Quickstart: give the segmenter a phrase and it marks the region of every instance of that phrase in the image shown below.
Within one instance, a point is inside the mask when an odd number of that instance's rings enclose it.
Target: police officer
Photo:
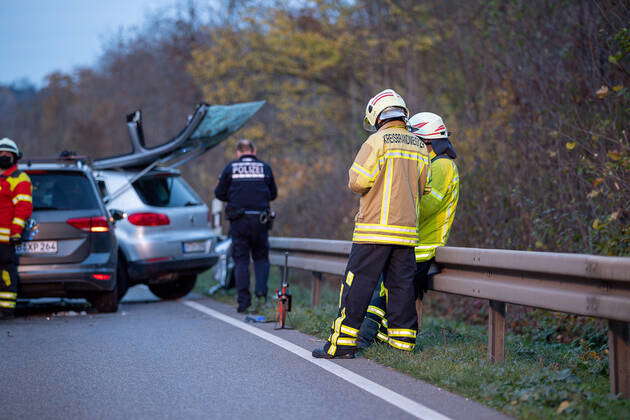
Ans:
[[[318,358],[353,358],[357,347],[357,336],[373,291],[382,272],[387,271],[385,283],[389,291],[389,302],[391,306],[388,329],[389,345],[402,351],[412,351],[415,345],[417,328],[417,318],[414,303],[414,246],[418,244],[417,229],[417,204],[426,182],[429,163],[427,148],[421,140],[409,132],[406,126],[406,120],[409,114],[403,98],[393,90],[387,89],[374,96],[366,105],[364,127],[369,131],[375,131],[362,145],[349,171],[349,189],[361,195],[359,210],[357,215],[350,254],[340,292],[340,303],[337,318],[333,321],[330,335],[323,348],[313,350],[312,356]]]
[[[18,287],[18,277],[17,266],[18,262],[15,251],[15,244],[19,243],[25,225],[32,212],[32,186],[29,176],[17,169],[17,161],[23,156],[15,142],[8,138],[3,138],[0,142],[0,189],[0,319],[13,317],[16,303]]]
[[[436,249],[447,242],[454,218],[459,196],[459,176],[457,167],[454,161],[457,155],[453,146],[449,139],[449,134],[441,117],[433,113],[423,112],[414,115],[408,120],[409,129],[424,141],[430,153],[431,165],[431,172],[428,193],[422,197],[420,206],[418,235],[420,243],[415,247],[416,269],[415,277],[416,291],[416,297],[421,301],[427,286],[428,274],[431,266],[435,259]],[[359,334],[359,347],[368,347],[375,338],[382,342],[388,342],[386,309],[387,291],[381,283],[375,290]]]
[[[255,293],[259,301],[266,301],[269,270],[269,253],[268,232],[272,216],[269,203],[277,197],[277,189],[271,168],[268,164],[257,159],[255,146],[250,140],[242,139],[237,144],[236,151],[237,159],[229,163],[222,172],[215,193],[216,199],[227,202],[226,214],[230,222],[230,236],[232,240],[232,251],[235,264],[235,279],[237,291],[238,313],[245,312],[251,304],[251,295],[249,289],[249,271],[250,253],[253,260],[256,280]]]

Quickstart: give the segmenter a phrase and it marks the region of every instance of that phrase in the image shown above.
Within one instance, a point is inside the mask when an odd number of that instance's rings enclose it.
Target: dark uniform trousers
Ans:
[[[249,307],[251,303],[251,295],[249,290],[250,280],[249,266],[250,260],[250,253],[254,264],[254,268],[256,280],[255,289],[255,296],[266,297],[268,292],[267,283],[270,268],[269,259],[268,225],[260,223],[258,214],[252,215],[246,214],[232,221],[230,225],[230,236],[232,239],[232,251],[235,264],[235,281],[238,295],[237,300],[239,308],[243,309]]]
[[[382,277],[374,290],[368,307],[366,316],[360,328],[358,339],[358,346],[362,348],[367,347],[376,340],[387,343],[389,339],[387,331],[388,320],[387,305],[387,289],[383,283]],[[424,292],[427,290],[428,274],[431,264],[435,262],[434,258],[427,261],[419,262],[416,265],[414,279],[415,299],[423,300]]]
[[[356,349],[359,329],[363,321],[373,292],[382,273],[386,273],[384,283],[387,289],[388,337],[388,344],[397,349],[411,351],[415,345],[417,330],[417,319],[415,307],[414,279],[415,263],[414,247],[394,245],[360,244],[353,243],[345,275],[341,285],[338,317],[334,320],[329,338],[323,349],[331,356],[341,351]]]
[[[17,257],[15,251],[15,247],[13,244],[5,243],[0,243],[0,311],[10,314],[13,314],[16,303],[18,287]]]

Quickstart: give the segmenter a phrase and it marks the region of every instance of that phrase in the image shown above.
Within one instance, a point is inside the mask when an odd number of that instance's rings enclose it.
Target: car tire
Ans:
[[[117,312],[118,308],[118,292],[116,287],[112,291],[99,294],[89,299],[89,302],[95,307],[98,312],[105,313],[112,313]]]
[[[191,292],[195,285],[197,277],[196,275],[180,275],[177,280],[165,283],[153,284],[148,285],[150,291],[158,297],[167,300],[180,298]]]
[[[125,257],[120,253],[118,258],[117,273],[117,289],[118,301],[120,302],[127,292],[129,285],[129,281],[127,267],[127,263]]]

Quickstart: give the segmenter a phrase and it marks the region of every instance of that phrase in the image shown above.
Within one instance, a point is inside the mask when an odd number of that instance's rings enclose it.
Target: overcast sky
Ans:
[[[70,71],[76,66],[88,66],[94,64],[102,49],[103,42],[115,34],[122,27],[128,28],[142,23],[144,14],[175,4],[177,0],[0,0],[0,84],[9,84],[25,77],[37,85],[41,85],[44,75],[56,70]]]

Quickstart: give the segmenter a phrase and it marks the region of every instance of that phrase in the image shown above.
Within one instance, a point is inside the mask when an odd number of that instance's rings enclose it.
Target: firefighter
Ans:
[[[415,275],[416,297],[421,301],[427,286],[428,275],[431,264],[435,262],[435,254],[437,248],[446,244],[454,218],[459,195],[459,176],[457,167],[454,161],[457,155],[449,139],[449,134],[441,117],[433,113],[423,112],[414,115],[408,122],[410,130],[424,141],[430,153],[431,167],[428,194],[423,196],[421,200],[419,218],[419,245],[415,248],[416,270]],[[375,339],[384,342],[388,341],[386,309],[387,291],[381,284],[375,290],[359,334],[359,347],[367,347]]]
[[[349,171],[349,189],[361,195],[359,211],[355,219],[355,226],[349,259],[341,286],[338,316],[332,323],[331,333],[323,347],[312,352],[314,358],[354,358],[357,346],[357,336],[373,291],[381,274],[387,272],[385,284],[389,291],[389,302],[392,308],[389,314],[388,343],[396,349],[410,351],[415,347],[417,320],[414,304],[414,290],[413,275],[415,266],[414,247],[418,243],[417,232],[417,202],[426,182],[429,163],[427,148],[419,138],[409,132],[406,126],[408,110],[402,97],[390,88],[374,96],[366,105],[364,127],[369,131],[375,131],[362,145]]]
[[[1,274],[0,285],[0,318],[13,318],[16,303],[18,287],[17,257],[15,251],[15,245],[20,242],[22,233],[28,219],[32,212],[32,187],[29,175],[17,169],[17,161],[23,156],[15,142],[8,138],[3,138],[0,142],[0,194],[0,270]]]
[[[260,304],[266,302],[268,289],[267,284],[269,273],[269,251],[268,234],[274,214],[270,209],[270,204],[277,196],[277,189],[271,167],[257,158],[255,145],[250,140],[242,139],[237,144],[236,151],[237,159],[229,163],[222,172],[215,193],[216,198],[227,203],[226,214],[230,224],[230,236],[232,240],[232,252],[235,263],[235,280],[237,291],[238,313],[244,313],[251,304],[249,264],[251,255],[254,263],[255,279],[255,294]]]

